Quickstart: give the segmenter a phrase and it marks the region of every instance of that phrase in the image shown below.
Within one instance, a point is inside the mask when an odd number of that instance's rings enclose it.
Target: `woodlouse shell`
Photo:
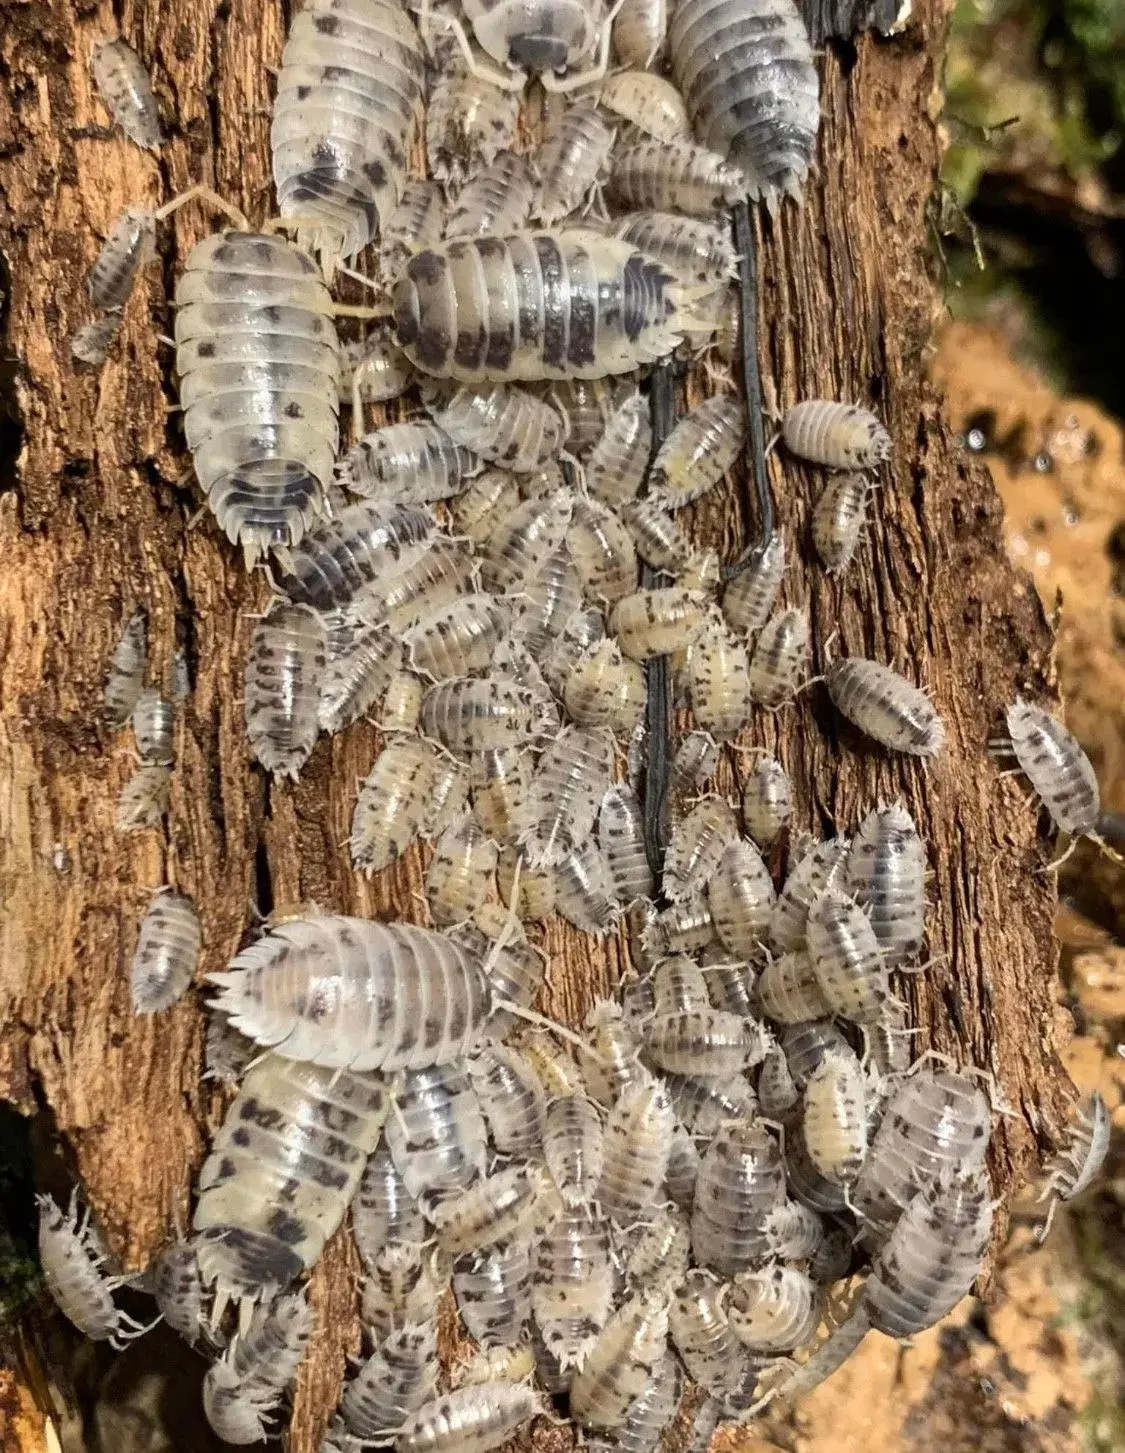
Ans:
[[[807,672],[809,645],[809,631],[807,616],[798,609],[787,609],[772,617],[761,630],[753,652],[748,679],[750,697],[770,709],[775,709],[793,699]]]
[[[657,655],[668,655],[690,645],[702,627],[707,615],[709,601],[704,593],[675,586],[638,591],[617,601],[610,616],[608,629],[626,655],[642,663]]]
[[[730,394],[718,394],[702,401],[679,420],[658,451],[653,464],[652,492],[665,509],[677,510],[693,502],[713,488],[734,465],[745,439],[746,423],[745,411],[741,400]]]
[[[750,962],[758,956],[767,937],[775,900],[775,893],[768,869],[754,845],[743,838],[728,842],[707,885],[708,900],[715,930],[725,948],[741,959]]]

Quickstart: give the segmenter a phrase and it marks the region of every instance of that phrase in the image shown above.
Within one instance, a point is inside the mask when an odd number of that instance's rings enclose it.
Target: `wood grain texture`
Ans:
[[[137,1267],[187,1218],[191,1184],[221,1103],[201,1086],[202,993],[148,1022],[131,1016],[126,969],[150,890],[174,879],[201,907],[205,972],[222,965],[239,943],[261,878],[274,902],[421,920],[422,853],[368,883],[353,875],[343,849],[356,789],[379,745],[366,724],[318,745],[296,786],[271,787],[248,761],[242,722],[242,668],[253,613],[267,594],[206,517],[191,527],[198,502],[176,418],[167,347],[172,285],[188,249],[209,227],[199,206],[178,212],[127,311],[121,335],[100,375],[74,371],[67,337],[89,317],[84,275],[110,222],[127,201],[157,202],[202,179],[259,219],[268,215],[268,107],[287,17],[275,0],[141,0],[122,9],[61,0],[9,7],[0,43],[6,85],[0,95],[0,246],[10,282],[6,321],[20,443],[4,464],[0,502],[0,905],[0,1093],[28,1112],[50,1109],[115,1250]],[[1016,1115],[999,1121],[993,1160],[1002,1191],[1060,1123],[1069,1092],[1053,1043],[1052,880],[1034,875],[1043,858],[1033,812],[1014,783],[1000,781],[984,750],[1003,703],[1018,691],[1046,698],[1052,640],[1032,587],[1004,558],[999,503],[985,472],[957,455],[923,375],[937,300],[930,272],[928,218],[940,156],[935,114],[945,21],[943,0],[917,0],[912,21],[892,42],[865,37],[821,60],[825,116],[817,175],[802,213],[788,208],[761,232],[761,367],[769,405],[820,395],[871,402],[888,421],[895,448],[857,569],[833,584],[814,565],[806,527],[821,475],[775,456],[771,463],[779,522],[792,548],[786,598],[812,606],[820,659],[834,631],[838,648],[881,656],[929,683],[950,729],[948,752],[931,768],[882,755],[842,727],[816,686],[777,716],[758,719],[745,741],[775,748],[797,784],[799,821],[817,830],[850,829],[876,802],[903,795],[932,848],[931,971],[904,984],[923,1043],[992,1069]],[[133,767],[130,737],[99,724],[104,666],[121,626],[138,604],[147,609],[156,671],[165,678],[177,643],[188,651],[195,687],[181,726],[169,830],[124,837],[113,831],[114,798]],[[314,1274],[313,1300],[325,1332],[301,1378],[290,1446],[312,1453],[336,1396],[345,1350],[355,1347],[355,1254],[341,1235]],[[152,65],[169,141],[155,159],[108,131],[86,69],[90,44],[119,26]],[[596,943],[552,922],[546,1010],[573,1021],[618,977],[627,956],[621,940]],[[691,532],[735,558],[743,533],[735,485],[691,511]]]

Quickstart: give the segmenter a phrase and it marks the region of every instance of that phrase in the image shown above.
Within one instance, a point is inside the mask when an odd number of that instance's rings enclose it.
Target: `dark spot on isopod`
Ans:
[[[385,164],[376,158],[364,164],[363,171],[368,180],[377,188],[383,188],[387,183],[387,170]]]
[[[240,1126],[232,1132],[231,1138],[233,1143],[241,1148],[246,1148],[250,1146],[251,1139],[249,1130],[244,1126]]]
[[[314,16],[314,26],[318,33],[326,35],[335,35],[339,33],[340,27],[340,20],[336,15],[322,15]]]
[[[209,359],[215,357],[216,348],[213,341],[203,340],[197,346],[196,353],[198,358],[203,359]]]
[[[303,410],[300,404],[296,401],[292,401],[284,409],[285,416],[292,419],[298,419],[303,417]]]
[[[311,93],[311,87],[307,85],[302,85],[297,87],[296,92],[297,98],[300,102],[306,100]]]
[[[407,265],[406,276],[412,280],[434,288],[440,280],[445,266],[443,259],[431,249],[424,249],[415,255]]]

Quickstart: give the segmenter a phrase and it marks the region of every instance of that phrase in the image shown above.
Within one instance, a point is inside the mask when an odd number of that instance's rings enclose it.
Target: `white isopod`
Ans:
[[[156,688],[149,688],[141,691],[133,708],[132,721],[137,750],[141,761],[147,764],[170,766],[173,760],[173,742],[175,718],[173,705]]]
[[[920,757],[933,757],[943,749],[945,738],[945,725],[926,694],[887,665],[860,657],[849,657],[831,663],[824,674],[828,692],[837,710],[862,732],[887,748]]]
[[[181,997],[194,978],[202,941],[202,933],[199,918],[191,899],[171,888],[162,888],[154,897],[145,913],[131,967],[131,986],[134,1011],[139,1014],[150,1014],[167,1008]]]
[[[106,719],[110,726],[120,727],[130,720],[134,708],[143,688],[147,665],[147,625],[144,611],[137,610],[127,621],[111,655],[104,694]]]
[[[422,385],[422,400],[437,425],[472,454],[516,473],[533,473],[558,455],[566,429],[560,413],[546,400],[517,385],[505,384],[454,387],[428,381]]]
[[[1093,835],[1096,831],[1100,813],[1100,794],[1093,766],[1075,737],[1058,721],[1041,708],[1019,698],[1005,712],[1011,751],[1045,806],[1055,826],[1062,832],[1076,836]]]
[[[112,310],[121,308],[128,301],[138,276],[155,255],[155,217],[149,209],[130,205],[114,221],[88,274],[88,288],[91,301],[95,307]]]
[[[63,1212],[48,1194],[37,1197],[39,1258],[46,1286],[56,1304],[71,1323],[85,1336],[95,1341],[108,1341],[116,1348],[147,1330],[114,1305],[111,1294],[126,1282],[127,1278],[107,1274],[105,1250],[90,1220],[89,1211],[79,1217],[76,1190],[67,1212]]]
[[[295,779],[316,742],[320,694],[326,668],[326,635],[322,619],[311,608],[277,600],[255,627],[247,660],[244,699],[247,736],[253,756],[272,774]]]
[[[854,471],[875,468],[890,457],[891,443],[889,434],[873,413],[855,405],[830,401],[816,400],[795,404],[787,410],[782,421],[782,434],[787,447],[797,456],[833,469]]]
[[[134,143],[144,149],[157,150],[163,141],[158,109],[149,74],[137,52],[118,34],[96,44],[92,49],[91,65],[94,78],[110,117]]]

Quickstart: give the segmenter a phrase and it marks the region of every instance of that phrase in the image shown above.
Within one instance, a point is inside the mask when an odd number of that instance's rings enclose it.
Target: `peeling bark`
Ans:
[[[114,1250],[137,1267],[189,1217],[190,1188],[222,1104],[201,1082],[202,992],[152,1020],[131,1016],[127,966],[150,891],[170,880],[194,897],[205,925],[202,974],[222,966],[239,944],[262,876],[275,902],[314,901],[329,910],[418,918],[424,859],[416,853],[369,885],[353,875],[341,845],[378,737],[366,724],[319,744],[296,786],[270,786],[249,762],[242,722],[242,669],[251,622],[267,593],[199,508],[176,416],[167,335],[173,278],[210,220],[194,205],[167,225],[161,263],[143,276],[104,371],[78,374],[68,360],[68,336],[90,317],[84,278],[108,225],[127,201],[156,203],[202,179],[258,219],[267,214],[269,68],[278,66],[287,15],[269,0],[141,0],[121,13],[62,0],[9,8],[0,49],[6,85],[0,99],[0,247],[11,282],[6,328],[19,439],[0,475],[0,693],[0,900],[0,1093],[28,1114],[49,1106]],[[815,686],[775,718],[760,714],[744,741],[776,749],[796,781],[799,823],[847,831],[876,803],[902,794],[928,837],[933,871],[929,973],[903,982],[922,1043],[992,1070],[1015,1115],[998,1122],[992,1168],[1005,1194],[1062,1120],[1069,1092],[1054,1045],[1052,879],[1034,876],[1043,858],[1033,813],[987,758],[984,745],[1013,694],[1049,695],[1051,636],[1033,588],[1004,558],[1000,504],[984,469],[957,454],[924,371],[938,300],[931,276],[928,222],[940,152],[935,120],[945,21],[943,0],[916,0],[914,17],[893,41],[863,37],[822,57],[824,117],[818,171],[803,210],[759,223],[761,367],[768,406],[816,395],[873,402],[891,428],[895,462],[878,494],[858,567],[834,583],[815,565],[807,524],[823,476],[774,454],[770,464],[779,521],[794,556],[785,595],[813,610],[818,669],[834,631],[843,650],[885,658],[929,684],[950,729],[947,753],[932,767],[880,753],[843,726]],[[123,623],[139,604],[147,610],[156,676],[166,681],[176,645],[186,648],[195,682],[180,728],[168,831],[125,836],[113,832],[113,804],[134,763],[129,732],[109,733],[99,719],[105,664]],[[341,1232],[312,1277],[322,1335],[300,1381],[292,1435],[294,1453],[315,1449],[355,1336],[356,1256]],[[86,68],[90,45],[118,25],[152,65],[169,142],[155,159],[108,131]],[[552,922],[546,1011],[573,1022],[618,976],[627,957],[623,941],[598,944]],[[734,559],[744,533],[735,483],[688,517],[693,536]]]

